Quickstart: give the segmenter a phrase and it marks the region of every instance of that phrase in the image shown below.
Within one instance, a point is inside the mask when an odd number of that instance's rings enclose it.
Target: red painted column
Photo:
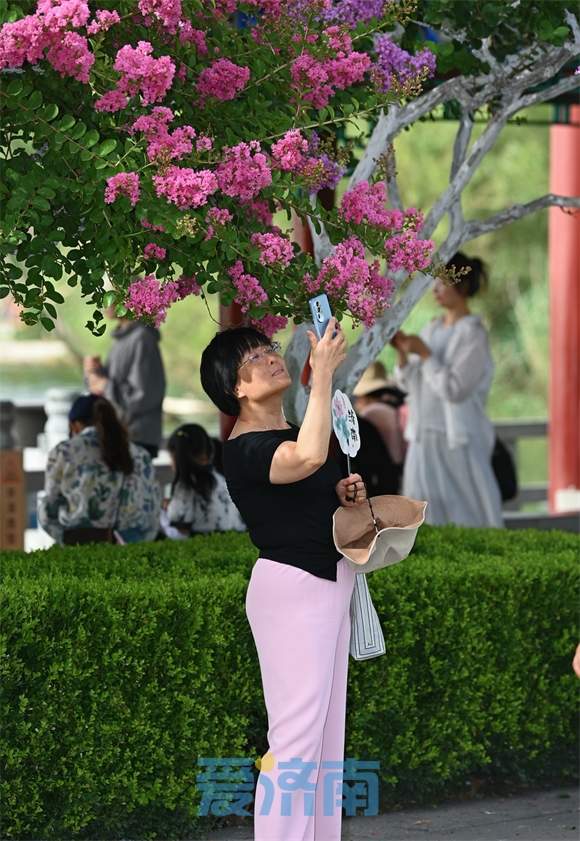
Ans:
[[[244,322],[244,318],[239,305],[235,303],[228,306],[220,304],[220,330],[224,330],[232,327],[241,326]],[[237,418],[220,412],[219,415],[220,437],[222,441],[227,440]]]
[[[550,208],[549,213],[550,333],[549,446],[549,502],[551,511],[557,511],[556,496],[558,491],[572,487],[580,491],[580,220],[580,211],[566,212],[558,208]],[[566,125],[553,125],[550,130],[550,191],[558,195],[580,196],[580,106],[570,106],[570,123]]]

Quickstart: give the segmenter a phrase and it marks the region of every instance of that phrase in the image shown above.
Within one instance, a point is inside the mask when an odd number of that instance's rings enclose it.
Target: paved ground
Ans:
[[[409,841],[414,838],[429,841],[576,841],[579,837],[579,817],[580,799],[578,788],[564,787],[545,791],[534,791],[523,794],[457,802],[449,802],[436,807],[407,810],[373,817],[358,816],[343,819],[342,841]],[[202,841],[253,841],[252,825],[247,826],[220,830],[206,835]]]

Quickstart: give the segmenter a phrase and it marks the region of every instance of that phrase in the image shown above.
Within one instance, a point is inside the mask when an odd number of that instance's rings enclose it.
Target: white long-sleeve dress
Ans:
[[[493,426],[486,414],[485,407],[493,376],[494,366],[490,352],[487,332],[479,316],[469,315],[446,327],[443,317],[435,318],[420,333],[432,354],[425,362],[417,354],[410,354],[406,366],[394,368],[398,384],[408,392],[409,419],[404,436],[409,443],[403,477],[403,495],[428,501],[426,522],[438,525],[452,523],[465,526],[503,527],[501,496],[491,463],[495,437]]]

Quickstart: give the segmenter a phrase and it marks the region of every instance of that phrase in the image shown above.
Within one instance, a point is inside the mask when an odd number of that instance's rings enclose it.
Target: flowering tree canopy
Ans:
[[[14,7],[0,29],[1,100],[3,105],[1,176],[3,227],[0,296],[11,294],[21,306],[23,321],[52,327],[63,298],[58,285],[77,285],[95,309],[87,327],[97,334],[104,332],[101,308],[115,304],[118,311],[161,323],[169,306],[191,294],[220,293],[225,303],[238,302],[248,318],[270,335],[290,318],[306,319],[308,297],[327,291],[335,312],[371,326],[389,304],[394,288],[393,271],[413,272],[430,266],[432,242],[421,236],[422,214],[414,208],[388,210],[382,175],[359,181],[336,209],[325,211],[315,197],[320,188],[334,186],[352,163],[352,147],[335,130],[416,93],[435,70],[436,52],[420,32],[407,50],[395,44],[387,34],[409,18],[409,3],[344,0],[81,0],[39,0],[32,12]],[[307,215],[335,248],[320,262],[301,252],[271,220],[274,211]]]

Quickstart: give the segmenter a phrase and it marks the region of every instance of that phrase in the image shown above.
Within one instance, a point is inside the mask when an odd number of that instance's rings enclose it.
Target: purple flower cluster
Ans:
[[[377,56],[377,60],[374,66],[374,75],[378,81],[379,89],[384,93],[391,89],[395,77],[399,83],[405,84],[421,77],[425,74],[429,77],[434,75],[436,67],[436,58],[433,52],[427,48],[413,55],[400,47],[392,41],[389,35],[384,34],[376,37],[375,42],[375,49]]]
[[[385,8],[390,4],[391,0],[335,0],[331,7],[326,11],[324,17],[330,21],[338,21],[352,27],[356,26],[360,22],[366,23],[375,18],[379,18],[384,14]]]

